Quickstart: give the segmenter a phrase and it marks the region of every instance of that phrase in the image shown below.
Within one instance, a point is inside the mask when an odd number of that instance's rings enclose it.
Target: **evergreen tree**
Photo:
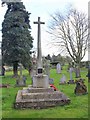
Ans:
[[[15,77],[18,73],[17,74],[18,63],[20,63],[24,64],[24,67],[26,62],[27,64],[27,61],[30,61],[30,54],[31,54],[30,50],[32,49],[33,45],[32,46],[33,42],[33,39],[30,33],[29,17],[30,13],[27,12],[25,8],[25,7],[22,2],[11,2],[9,3],[10,2],[6,3],[8,8],[4,17],[4,21],[2,23],[2,62],[5,63],[9,64],[13,64],[13,70]]]

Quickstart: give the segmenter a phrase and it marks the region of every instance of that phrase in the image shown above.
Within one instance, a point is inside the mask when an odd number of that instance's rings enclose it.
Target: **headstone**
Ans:
[[[76,81],[76,86],[74,92],[76,95],[82,95],[87,94],[87,89],[86,85],[85,85],[83,80],[81,79]]]
[[[61,66],[59,62],[56,67],[57,72],[58,74],[61,73]]]
[[[46,60],[45,65],[45,74],[49,76],[47,77],[50,78],[50,60]]]
[[[23,65],[19,64],[20,68],[20,75],[17,76],[16,81],[16,85],[14,85],[19,87],[20,86],[26,86],[26,77],[22,75],[22,66]]]
[[[37,61],[35,53],[34,54],[32,60],[32,68],[30,74],[32,82],[33,85],[33,76],[37,74],[36,71],[37,64],[36,66],[37,62]]]
[[[61,77],[59,84],[66,84],[66,77],[63,73],[62,79]]]
[[[70,80],[66,83],[71,84],[75,84],[75,83],[72,76],[73,68],[74,67],[70,67],[69,70],[70,76]]]
[[[49,78],[49,84],[54,84],[54,79],[53,78]]]
[[[69,69],[70,76],[70,80],[73,80],[72,76],[73,68],[71,66]]]
[[[28,79],[24,76],[20,77],[22,76],[18,76],[16,80],[16,85],[15,86],[20,87],[24,86],[22,87],[26,86],[26,79]]]

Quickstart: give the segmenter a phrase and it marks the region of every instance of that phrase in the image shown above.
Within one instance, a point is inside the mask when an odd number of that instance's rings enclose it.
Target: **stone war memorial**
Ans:
[[[38,25],[38,27],[37,48],[37,66],[36,73],[37,74],[33,75],[32,85],[27,86],[29,87],[24,87],[23,89],[18,91],[16,98],[16,100],[14,104],[14,106],[16,109],[31,108],[38,109],[51,107],[63,105],[68,104],[70,103],[70,99],[63,93],[57,90],[58,91],[54,91],[54,89],[52,88],[50,88],[49,84],[49,80],[48,75],[46,75],[43,73],[42,60],[41,42],[41,24],[45,24],[45,23],[40,21],[40,17],[38,17],[38,21],[33,23]]]

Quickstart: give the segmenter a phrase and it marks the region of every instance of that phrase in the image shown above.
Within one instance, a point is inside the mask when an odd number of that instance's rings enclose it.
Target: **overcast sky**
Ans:
[[[43,55],[52,54],[50,55],[54,54],[56,54],[60,53],[56,51],[59,50],[55,48],[55,49],[51,47],[48,43],[48,40],[49,42],[51,38],[50,37],[46,31],[47,29],[48,31],[48,29],[47,25],[48,26],[50,22],[50,14],[52,14],[57,11],[59,11],[63,13],[63,15],[70,5],[71,4],[77,9],[84,12],[88,14],[88,1],[90,0],[22,0],[22,1],[25,6],[27,11],[31,13],[30,18],[30,23],[32,30],[31,28],[31,33],[34,39],[34,43],[33,44],[36,49],[37,47],[37,25],[32,23],[35,21],[37,21],[38,17],[41,17],[41,21],[45,22],[45,25],[41,25],[41,31],[42,29],[41,33],[42,47],[42,53]],[[4,18],[4,14],[5,14],[7,8],[5,7],[1,7],[0,5],[0,28],[1,30],[1,25]],[[1,31],[0,34],[0,41],[2,40],[1,35]],[[0,2],[1,4],[1,0]]]

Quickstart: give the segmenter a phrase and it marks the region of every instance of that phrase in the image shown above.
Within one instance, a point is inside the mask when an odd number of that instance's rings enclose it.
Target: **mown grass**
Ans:
[[[12,78],[12,72],[6,72],[5,78],[4,76],[2,79],[2,83],[7,84],[8,84],[9,82],[10,86],[9,88],[2,88],[2,117],[5,118],[88,118],[88,94],[80,96],[76,96],[74,93],[75,84],[71,85],[66,84],[64,85],[59,85],[60,77],[61,79],[62,74],[65,74],[68,82],[69,78],[69,72],[68,74],[66,66],[64,66],[61,74],[57,74],[55,69],[51,69],[50,74],[50,78],[54,78],[54,84],[56,87],[70,98],[71,102],[69,105],[54,107],[46,109],[36,109],[38,110],[32,109],[28,109],[20,110],[14,109],[14,104],[16,96],[18,90],[22,89],[24,87],[15,87],[16,81],[16,79],[14,78]],[[86,77],[87,71],[84,67],[81,72],[82,79],[83,78],[85,78],[85,84],[88,88],[88,81]],[[31,85],[31,78],[26,70],[25,71],[24,69],[23,74],[27,76],[27,87],[30,83]],[[73,79],[76,80],[75,75],[73,72]]]

